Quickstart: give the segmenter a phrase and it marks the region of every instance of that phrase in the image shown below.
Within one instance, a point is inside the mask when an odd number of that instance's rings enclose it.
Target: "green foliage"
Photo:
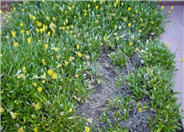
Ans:
[[[49,1],[45,2],[37,1],[25,1],[21,3],[15,2],[11,12],[3,15],[5,22],[2,27],[1,38],[1,88],[1,130],[6,131],[15,131],[20,130],[31,131],[35,130],[42,131],[84,131],[86,120],[79,117],[74,116],[76,106],[78,102],[84,102],[89,93],[88,83],[83,83],[87,69],[85,62],[96,60],[98,58],[100,51],[99,49],[102,44],[115,50],[115,55],[111,57],[114,63],[122,67],[128,58],[132,56],[139,40],[145,41],[147,38],[151,38],[151,34],[154,34],[154,37],[159,36],[163,31],[163,27],[164,19],[163,12],[159,10],[154,2],[116,2],[110,1],[108,2],[76,1],[69,2],[65,1]],[[113,128],[106,128],[110,130],[122,131],[121,127]],[[165,65],[167,62],[161,62],[160,65]],[[117,47],[121,50],[116,51]],[[173,64],[171,62],[168,67]],[[163,52],[168,53],[164,50]]]
[[[152,66],[148,67],[148,66],[141,68],[139,68],[136,72],[129,75],[127,79],[130,88],[133,89],[134,94],[137,100],[139,100],[145,95],[150,99],[151,103],[151,107],[154,111],[154,119],[150,119],[150,126],[152,131],[174,131],[178,129],[179,129],[180,125],[178,121],[181,119],[181,115],[178,111],[179,106],[176,102],[176,97],[174,97],[174,93],[172,91],[173,84],[172,79],[172,71],[170,71],[161,67],[156,65],[157,66]]]

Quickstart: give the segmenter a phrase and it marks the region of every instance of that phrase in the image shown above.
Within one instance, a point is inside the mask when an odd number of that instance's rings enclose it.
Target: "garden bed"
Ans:
[[[170,51],[159,39],[164,30],[163,25],[166,21],[166,16],[163,12],[164,7],[159,8],[157,4],[153,2],[146,2],[94,1],[84,2],[80,1],[74,2],[49,2],[42,1],[29,2],[25,1],[22,3],[14,3],[9,19],[5,14],[6,24],[2,27],[1,64],[1,78],[2,82],[1,99],[1,115],[2,123],[1,130],[6,131],[64,131],[128,131],[132,132],[167,131],[183,131],[181,121],[181,114],[178,110],[179,106],[176,102],[175,94],[172,90],[174,83],[172,79],[175,68],[174,55]]]

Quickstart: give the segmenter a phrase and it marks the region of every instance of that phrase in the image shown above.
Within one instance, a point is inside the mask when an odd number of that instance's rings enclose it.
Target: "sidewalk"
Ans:
[[[178,103],[181,103],[182,105],[180,108],[180,110],[184,110],[184,62],[182,62],[182,60],[184,57],[184,5],[175,5],[174,8],[171,13],[168,17],[169,23],[165,25],[165,31],[161,37],[161,40],[164,41],[165,44],[169,44],[171,46],[169,47],[174,54],[175,52],[176,58],[176,68],[179,70],[176,72],[175,79],[175,84],[174,91],[180,92],[180,94],[175,96],[179,97],[178,98]],[[164,11],[167,12],[168,12],[171,6],[172,5],[166,5],[168,6],[164,6]],[[182,121],[184,127],[184,118]],[[183,115],[184,117],[184,112]]]

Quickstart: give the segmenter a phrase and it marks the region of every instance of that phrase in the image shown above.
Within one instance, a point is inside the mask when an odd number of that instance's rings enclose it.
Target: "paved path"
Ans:
[[[174,91],[180,92],[182,94],[177,95],[178,99],[179,99],[178,102],[182,104],[180,110],[184,110],[184,62],[182,62],[182,60],[184,57],[184,5],[176,5],[171,13],[168,17],[168,19],[170,22],[170,23],[165,25],[165,32],[161,37],[162,41],[166,42],[164,43],[166,44],[170,44],[170,48],[172,52],[176,54],[176,67],[178,70],[176,73],[175,80],[175,84]],[[164,11],[167,12],[170,8],[172,6],[164,6]],[[184,118],[182,121],[184,127]],[[184,117],[184,112],[183,115]]]

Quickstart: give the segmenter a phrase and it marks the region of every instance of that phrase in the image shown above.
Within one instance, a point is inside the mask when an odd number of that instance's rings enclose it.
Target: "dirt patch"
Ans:
[[[118,94],[120,90],[118,87],[117,89],[115,85],[117,78],[117,72],[113,69],[115,69],[113,65],[111,64],[110,60],[106,54],[102,54],[99,58],[96,63],[91,65],[97,67],[97,71],[100,76],[101,83],[94,88],[95,89],[94,93],[90,95],[90,97],[86,100],[88,101],[80,105],[76,108],[76,113],[74,114],[84,117],[88,118],[92,118],[95,124],[100,115],[107,107],[108,101],[111,99],[115,98]],[[93,85],[96,85],[95,82],[94,80]]]

